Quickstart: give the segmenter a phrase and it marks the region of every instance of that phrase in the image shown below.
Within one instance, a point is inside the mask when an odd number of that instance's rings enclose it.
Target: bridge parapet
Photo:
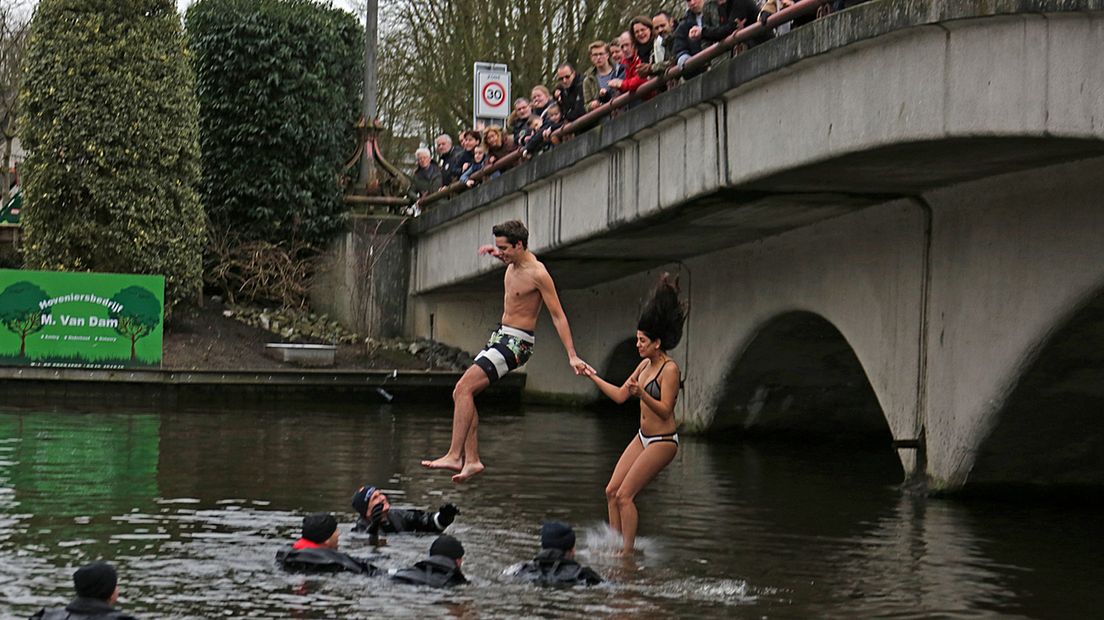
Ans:
[[[489,223],[518,215],[531,224],[533,247],[551,260],[577,261],[612,256],[628,269],[590,264],[589,276],[567,284],[580,287],[690,253],[702,253],[764,237],[886,200],[977,178],[1095,155],[1104,149],[1104,65],[1104,0],[962,2],[958,0],[877,0],[811,24],[755,48],[484,185],[426,211],[410,228],[420,247],[413,286],[415,293],[478,285],[492,267],[456,251],[486,238]],[[690,251],[682,241],[704,234]]]

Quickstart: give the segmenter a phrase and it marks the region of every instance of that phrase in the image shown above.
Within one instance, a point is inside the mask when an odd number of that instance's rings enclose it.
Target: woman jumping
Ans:
[[[636,347],[643,360],[622,386],[617,387],[602,379],[589,366],[587,374],[603,393],[616,403],[623,403],[631,396],[640,398],[640,430],[627,446],[617,463],[606,489],[610,526],[623,536],[622,556],[633,552],[639,516],[633,499],[676,455],[679,443],[674,410],[680,385],[680,371],[678,365],[667,353],[681,341],[687,307],[679,298],[677,281],[664,274],[640,315],[636,335]]]

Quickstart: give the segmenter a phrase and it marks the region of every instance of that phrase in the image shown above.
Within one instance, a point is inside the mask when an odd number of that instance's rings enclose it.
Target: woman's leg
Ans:
[[[634,547],[638,521],[637,511],[634,501],[635,496],[668,464],[672,461],[677,452],[678,446],[671,442],[655,442],[647,447],[631,466],[615,494],[615,503],[617,507],[624,544],[622,552],[630,555]]]
[[[621,532],[621,520],[616,499],[616,495],[623,481],[633,464],[644,450],[638,437],[634,436],[623,452],[617,463],[605,490],[607,501],[610,527],[616,531]]]

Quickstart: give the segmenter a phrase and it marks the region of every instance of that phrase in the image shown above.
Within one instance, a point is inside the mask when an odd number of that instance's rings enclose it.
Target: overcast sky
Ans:
[[[352,11],[352,2],[349,0],[333,0],[333,6]],[[182,12],[191,4],[196,0],[176,0],[177,6]]]
[[[353,12],[353,0],[331,0],[334,6],[340,8]],[[33,7],[37,5],[38,0],[25,0],[24,2],[20,2],[15,6],[20,6],[25,10],[29,12]],[[175,0],[178,8],[182,13],[191,4],[197,0]],[[325,2],[328,0],[315,0],[319,2]]]

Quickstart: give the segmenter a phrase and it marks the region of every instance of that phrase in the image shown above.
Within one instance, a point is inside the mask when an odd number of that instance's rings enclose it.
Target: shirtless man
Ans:
[[[556,330],[566,350],[570,364],[578,376],[587,371],[588,365],[576,355],[569,325],[558,298],[554,282],[545,267],[528,248],[528,230],[521,221],[513,220],[492,227],[495,244],[479,247],[479,255],[489,255],[506,263],[504,307],[500,326],[491,336],[485,349],[480,353],[455,386],[453,394],[454,410],[451,445],[447,454],[435,460],[421,462],[424,467],[459,472],[451,478],[455,483],[461,483],[483,472],[485,468],[479,459],[477,435],[478,418],[474,398],[494,381],[526,363],[532,353],[534,341],[533,333],[542,304],[546,305]]]

